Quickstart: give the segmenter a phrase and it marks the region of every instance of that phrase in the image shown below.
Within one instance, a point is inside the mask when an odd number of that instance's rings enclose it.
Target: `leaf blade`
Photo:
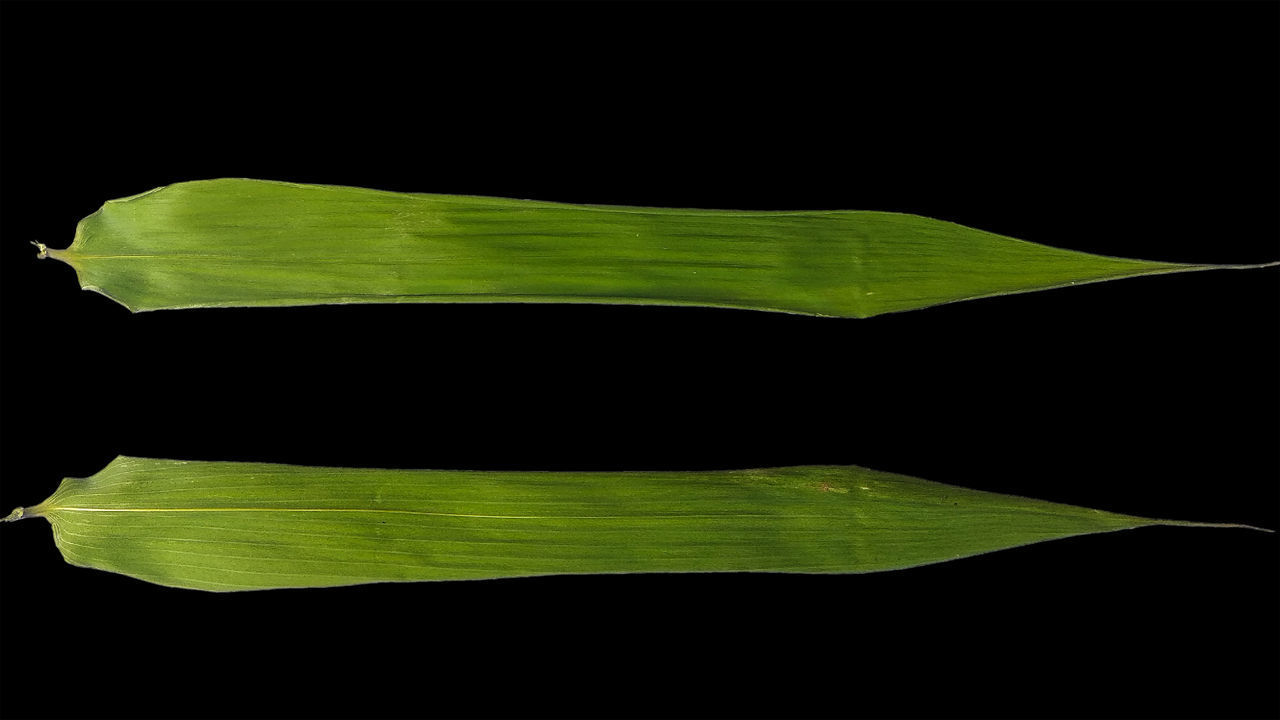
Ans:
[[[71,247],[47,253],[74,266],[83,287],[103,293],[134,311],[204,307],[265,306],[386,302],[529,302],[694,305],[846,317],[867,317],[963,300],[1144,275],[1211,269],[1221,267],[1112,258],[1048,247],[920,216],[864,211],[806,211],[760,212],[593,206],[479,197],[418,194],[241,179],[219,179],[176,184],[108,203],[81,222]]]
[[[860,573],[913,567],[1052,539],[1154,525],[1160,521],[966,489],[856,467],[815,466],[734,471],[581,473],[377,470],[217,462],[194,462],[120,457],[90,479],[66,479],[48,500],[18,515],[46,517],[63,556],[72,564],[116,572],[159,584],[203,590],[236,590],[344,585],[371,582],[453,580],[583,573],[656,572],[761,572]]]

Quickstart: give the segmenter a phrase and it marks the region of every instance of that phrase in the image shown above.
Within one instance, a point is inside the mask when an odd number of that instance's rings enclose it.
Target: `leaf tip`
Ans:
[[[1258,263],[1234,264],[1211,264],[1199,266],[1205,269],[1213,270],[1216,269],[1239,270],[1253,270],[1280,267],[1280,260]]]
[[[1240,523],[1210,522],[1186,521],[1159,521],[1159,524],[1174,526],[1187,527],[1225,528],[1234,529],[1241,529],[1273,534],[1276,532],[1275,530],[1258,526]]]

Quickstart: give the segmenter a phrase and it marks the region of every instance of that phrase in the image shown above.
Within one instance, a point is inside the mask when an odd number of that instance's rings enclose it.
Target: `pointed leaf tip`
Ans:
[[[1219,522],[1208,522],[1177,520],[1160,520],[1158,524],[1174,527],[1196,527],[1213,528],[1240,529],[1273,534],[1276,532],[1274,529],[1241,523]]]

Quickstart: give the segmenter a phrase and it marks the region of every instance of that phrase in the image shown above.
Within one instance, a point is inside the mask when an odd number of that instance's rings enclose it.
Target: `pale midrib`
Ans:
[[[83,260],[137,259],[151,261],[182,261],[203,260],[254,265],[358,265],[391,266],[424,265],[435,267],[451,267],[482,266],[485,261],[480,258],[467,256],[432,256],[420,259],[409,258],[371,258],[366,255],[350,257],[299,257],[295,255],[276,257],[259,257],[248,254],[200,255],[169,253],[114,255],[84,254],[68,250],[58,251],[50,250],[50,256],[67,263]],[[523,255],[511,260],[523,263],[534,261],[554,263],[558,266],[592,266],[628,269],[637,266],[646,265],[661,268],[689,267],[723,269],[777,270],[776,264],[742,262],[740,252],[721,259],[680,258],[676,259],[613,257],[594,257],[585,259]]]
[[[409,510],[362,508],[231,507],[201,508],[192,507],[180,508],[105,508],[61,507],[47,508],[44,512],[74,511],[81,512],[163,513],[184,512],[209,513],[224,512],[317,513],[382,513],[445,517],[515,520],[583,520],[606,519],[671,519],[694,518],[747,518],[776,517],[776,515],[764,513],[734,514],[683,514],[562,516],[467,514]],[[787,515],[788,518],[833,518],[837,516],[819,515]]]

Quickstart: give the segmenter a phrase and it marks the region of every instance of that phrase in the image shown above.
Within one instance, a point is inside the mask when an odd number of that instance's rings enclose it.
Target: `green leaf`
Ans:
[[[454,580],[577,573],[670,572],[741,572],[860,573],[918,566],[1046,540],[1162,524],[1200,525],[1148,519],[955,487],[861,468],[820,466],[710,472],[504,472],[353,469],[120,457],[90,479],[66,479],[48,500],[30,509],[17,509],[7,520],[41,516],[51,523],[56,544],[70,564],[120,573],[163,585],[216,591],[344,585],[388,581]]]
[[[716,306],[831,316],[864,317],[962,300],[1135,276],[1237,266],[1193,265],[1112,258],[1056,249],[915,215],[857,211],[754,212],[590,206],[493,198],[418,194],[240,179],[183,182],[109,203],[82,221],[68,250],[41,249],[41,253],[72,264],[84,288],[97,291],[136,311],[200,307],[265,306],[384,302],[547,302]]]

